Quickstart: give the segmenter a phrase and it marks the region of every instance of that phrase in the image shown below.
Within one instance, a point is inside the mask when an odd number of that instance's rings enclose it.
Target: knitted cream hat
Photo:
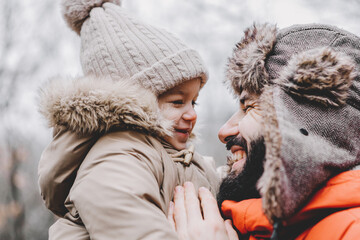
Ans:
[[[123,8],[120,7],[120,0],[62,0],[62,4],[64,17],[70,27],[81,36],[81,53],[80,55],[82,67],[85,75],[91,75],[100,76],[107,75],[115,80],[124,79],[124,78],[133,80],[158,95],[185,81],[195,78],[201,78],[203,86],[207,80],[207,71],[198,53],[194,50],[189,48],[177,38],[165,30],[159,29],[139,21],[128,15]]]

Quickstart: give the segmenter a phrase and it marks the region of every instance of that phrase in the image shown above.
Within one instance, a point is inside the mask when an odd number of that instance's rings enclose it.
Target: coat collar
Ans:
[[[148,133],[157,136],[171,135],[171,122],[163,118],[159,110],[156,97],[153,93],[126,79],[119,81],[114,81],[106,77],[99,77],[88,76],[72,79],[63,79],[59,78],[53,79],[40,89],[39,106],[39,111],[46,119],[50,127],[63,126],[79,134],[84,135],[103,133],[116,129],[129,129]]]
[[[360,193],[358,190],[360,187],[360,170],[354,170],[341,173],[330,179],[325,186],[315,193],[304,207],[291,218],[283,221],[283,225],[286,227],[300,226],[303,224],[310,222],[314,219],[321,219],[326,216],[337,210],[346,209],[360,206]],[[222,203],[222,211],[225,217],[232,218],[233,223],[240,232],[245,235],[248,234],[259,237],[270,237],[272,232],[272,226],[264,213],[261,199],[250,199],[239,202],[236,202],[227,200]]]
[[[319,210],[328,209],[345,209],[360,206],[360,170],[354,170],[352,171],[347,171],[339,174],[329,180],[324,187],[320,189],[300,211],[287,221],[288,225],[301,221],[305,221],[319,214]]]

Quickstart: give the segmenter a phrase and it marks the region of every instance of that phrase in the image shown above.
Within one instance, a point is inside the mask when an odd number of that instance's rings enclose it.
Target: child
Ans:
[[[202,186],[209,188],[214,195],[217,189],[218,179],[212,166],[201,157],[188,142],[197,118],[194,107],[199,91],[207,80],[206,70],[197,52],[185,46],[181,41],[165,31],[140,22],[127,15],[116,0],[100,1],[73,1],[67,0],[63,2],[64,15],[70,27],[81,35],[81,61],[85,77],[66,81],[56,78],[41,90],[40,110],[54,129],[54,138],[42,155],[39,165],[39,182],[42,196],[48,208],[60,218],[56,222],[49,230],[49,239],[177,239],[176,235],[167,221],[166,214],[176,186],[190,180],[198,188]]]

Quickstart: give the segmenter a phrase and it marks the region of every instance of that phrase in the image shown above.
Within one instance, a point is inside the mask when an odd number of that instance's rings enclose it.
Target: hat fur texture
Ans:
[[[291,94],[313,101],[318,102],[326,106],[333,106],[337,107],[344,104],[347,98],[352,81],[356,76],[355,65],[352,59],[345,54],[340,52],[336,52],[328,47],[315,49],[306,51],[292,57],[287,65],[282,72],[277,82],[280,85]]]
[[[258,94],[262,92],[264,85],[274,83],[281,85],[286,91],[293,95],[328,106],[338,107],[344,104],[348,96],[348,91],[356,74],[354,61],[344,53],[338,52],[329,47],[325,47],[313,49],[298,53],[293,55],[286,66],[281,71],[279,78],[275,79],[270,79],[269,74],[264,64],[271,66],[271,62],[267,63],[267,57],[272,50],[276,42],[277,29],[275,25],[265,24],[261,25],[255,24],[244,31],[244,36],[241,41],[237,43],[233,52],[233,56],[229,58],[226,75],[226,80],[235,94],[240,95],[243,90]]]
[[[104,3],[109,2],[113,3],[120,6],[121,4],[121,0],[62,0],[62,12],[65,20],[70,28],[80,35],[81,27],[85,20],[89,17],[90,13],[91,10],[96,7],[101,7]]]
[[[245,29],[245,34],[239,43],[237,43],[232,56],[228,61],[226,76],[227,81],[229,81],[232,89],[236,94],[240,94],[243,88],[252,93],[260,93],[262,88],[269,80],[269,75],[265,68],[265,61],[266,57],[271,51],[276,39],[276,26],[268,24],[260,25],[255,24],[246,30]]]

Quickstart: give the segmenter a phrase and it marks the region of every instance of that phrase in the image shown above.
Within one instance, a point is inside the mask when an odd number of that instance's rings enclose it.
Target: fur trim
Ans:
[[[266,160],[264,164],[264,172],[257,184],[257,186],[262,197],[262,201],[265,214],[272,223],[283,215],[282,210],[282,205],[280,196],[283,194],[282,189],[281,175],[284,171],[284,167],[281,161],[281,148],[282,140],[279,128],[273,100],[273,88],[269,86],[265,86],[263,93],[260,100],[261,104],[262,117],[262,124],[264,128],[264,137],[266,149],[266,154],[265,156]]]
[[[281,73],[279,79],[277,82],[286,91],[297,96],[329,106],[333,106],[337,107],[344,104],[347,98],[349,88],[351,85],[353,80],[356,76],[355,70],[355,65],[352,59],[344,53],[334,51],[329,47],[324,48],[309,50],[294,56],[290,60],[288,64]]]
[[[113,129],[129,129],[146,132],[158,136],[171,135],[171,122],[161,117],[156,97],[153,93],[139,86],[128,80],[114,82],[110,78],[90,77],[84,77],[68,81],[61,79],[54,79],[47,84],[44,88],[40,89],[40,101],[39,105],[40,111],[49,123],[50,127],[54,127],[58,125],[64,126],[72,131],[84,135],[100,133],[104,133]]]
[[[117,5],[121,5],[121,0],[62,0],[62,12],[65,20],[70,28],[80,35],[81,27],[85,20],[89,17],[90,13],[91,10],[96,7],[101,7],[105,2],[109,2],[113,3]]]
[[[267,24],[259,25],[254,24],[252,28],[245,29],[245,35],[240,42],[236,44],[236,47],[233,52],[233,56],[229,58],[226,75],[229,82],[235,94],[240,94],[243,89],[245,89],[251,93],[260,93],[264,85],[268,82],[269,76],[267,71],[265,68],[265,58],[272,49],[276,39],[276,34],[277,30],[275,25],[271,25]]]

